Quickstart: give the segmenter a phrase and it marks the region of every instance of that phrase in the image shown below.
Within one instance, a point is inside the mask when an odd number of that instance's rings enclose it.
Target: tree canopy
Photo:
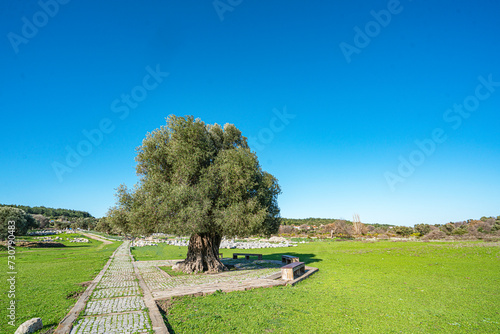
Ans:
[[[25,235],[29,229],[38,227],[38,225],[35,219],[31,215],[26,213],[25,211],[18,208],[5,206],[0,208],[0,240],[4,240],[8,237],[9,225],[9,221],[13,221],[12,225],[15,229],[13,234],[17,236]]]
[[[108,212],[110,224],[126,233],[145,234],[156,232],[163,232],[181,235],[209,235],[216,238],[260,234],[269,235],[278,231],[279,225],[279,210],[277,199],[280,189],[277,178],[262,170],[255,153],[251,151],[244,136],[233,124],[226,124],[223,128],[217,124],[209,125],[191,116],[184,117],[170,116],[167,120],[167,124],[148,134],[138,149],[136,171],[140,179],[132,191],[122,184],[117,190],[117,205]]]
[[[53,208],[41,206],[32,207],[23,205],[4,204],[0,204],[0,207],[14,207],[22,210],[27,213],[35,215],[35,214],[39,214],[49,218],[56,218],[60,217],[73,218],[84,218],[93,217],[89,213],[85,211],[73,210],[69,209]]]

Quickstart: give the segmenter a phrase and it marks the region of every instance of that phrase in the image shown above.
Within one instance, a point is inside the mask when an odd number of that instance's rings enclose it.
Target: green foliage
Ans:
[[[431,226],[428,224],[417,224],[414,226],[414,230],[419,233],[420,233],[421,236],[428,234],[431,230]]]
[[[75,210],[56,208],[58,209],[52,208],[48,208],[43,206],[37,207],[33,207],[21,205],[14,205],[0,204],[0,207],[4,207],[6,206],[13,207],[24,210],[25,212],[33,215],[38,214],[51,218],[65,217],[70,218],[88,218],[92,217],[88,212]]]
[[[23,210],[13,207],[0,207],[0,240],[5,240],[8,236],[9,226],[14,226],[14,236],[20,236],[25,235],[29,229],[36,228],[38,225],[37,221],[30,215]],[[9,224],[9,221],[13,221],[15,224]]]
[[[50,220],[46,217],[40,214],[36,214],[31,216],[33,216],[33,217],[37,222],[39,228],[43,229],[49,226],[49,224]]]
[[[465,225],[463,225],[459,227],[452,231],[452,234],[455,235],[464,235],[468,233],[467,226]]]
[[[55,221],[53,225],[54,228],[57,229],[62,230],[70,228],[72,223],[67,221]]]
[[[386,229],[394,226],[395,225],[387,224],[382,224],[378,223],[370,224],[366,223],[366,225],[368,225],[372,226],[376,228],[382,228]]]
[[[446,224],[441,226],[441,230],[447,234],[450,235],[453,231],[455,228],[455,227],[452,223],[448,223]]]
[[[414,229],[410,227],[406,226],[397,226],[393,228],[394,233],[395,233],[401,236],[407,237],[414,233]]]
[[[283,225],[287,225],[302,226],[300,225],[314,226],[327,225],[335,223],[339,221],[342,221],[352,225],[352,222],[340,219],[322,218],[306,218],[302,219],[288,218],[282,218],[281,220],[281,224]]]
[[[104,233],[109,234],[112,232],[112,227],[109,222],[107,217],[103,217],[98,220],[98,221],[95,228],[96,231]]]
[[[226,124],[223,128],[217,124],[208,125],[190,116],[184,117],[170,116],[167,120],[167,125],[148,134],[137,151],[137,173],[141,179],[132,191],[121,185],[117,190],[117,205],[109,210],[108,216],[110,226],[124,233],[143,234],[162,232],[186,235],[209,233],[228,236],[242,236],[254,234],[271,234],[277,232],[279,225],[279,210],[276,198],[281,191],[276,178],[262,170],[255,154],[248,147],[246,139],[234,125]]]

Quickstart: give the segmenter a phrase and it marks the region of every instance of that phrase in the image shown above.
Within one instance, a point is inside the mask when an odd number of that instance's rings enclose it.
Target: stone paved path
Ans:
[[[234,260],[224,259],[223,263],[234,265],[242,270],[224,272],[219,274],[205,275],[187,275],[171,277],[158,267],[169,266],[180,260],[142,261],[137,261],[135,264],[149,289],[152,293],[152,297],[156,300],[169,298],[174,296],[191,295],[202,295],[212,293],[218,290],[226,292],[241,290],[239,291],[260,287],[267,287],[283,285],[287,283],[280,279],[275,279],[281,276],[280,266],[281,268],[281,261],[259,260],[250,261],[246,260]]]
[[[151,321],[143,297],[143,292],[139,285],[129,253],[129,242],[125,241],[117,250],[111,263],[93,292],[85,308],[80,315],[80,319],[75,323],[70,334],[117,333],[153,333]]]
[[[224,259],[223,263],[240,270],[232,270],[217,274],[208,274],[171,276],[161,269],[162,266],[171,266],[180,260],[144,261],[137,261],[133,262],[130,253],[130,241],[125,241],[115,252],[108,263],[92,283],[96,287],[86,291],[86,297],[76,302],[81,306],[75,308],[61,323],[55,334],[81,334],[150,333],[163,334],[168,332],[162,317],[154,300],[168,299],[174,296],[191,295],[206,295],[219,290],[224,292],[239,291],[263,287],[271,287],[290,283],[281,279],[281,261],[263,260],[241,260]],[[318,269],[306,267],[306,276]],[[74,322],[71,330],[71,324],[78,315],[78,319]]]

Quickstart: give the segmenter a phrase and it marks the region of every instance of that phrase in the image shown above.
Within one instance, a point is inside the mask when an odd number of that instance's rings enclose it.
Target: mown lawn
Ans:
[[[353,242],[315,242],[292,248],[250,250],[255,253],[263,253],[267,259],[280,259],[281,254],[295,254],[308,264],[321,269],[315,275],[293,287],[280,287],[242,292],[220,293],[204,297],[184,297],[175,301],[168,315],[169,326],[177,333],[428,333],[446,332],[451,333],[500,333],[500,243],[466,242],[445,243],[399,242],[382,241],[375,243]],[[161,245],[157,247],[146,247],[134,250],[137,259],[182,258],[186,251],[186,247],[178,247]],[[223,250],[225,256],[230,256],[234,250]]]
[[[16,248],[16,277],[15,290],[16,314],[15,327],[8,324],[7,312],[8,302],[12,299],[8,298],[9,286],[7,282],[8,277],[7,272],[7,254],[6,250],[0,251],[0,261],[2,268],[0,272],[0,287],[1,291],[0,310],[0,333],[12,333],[25,321],[35,317],[42,318],[43,326],[42,333],[58,324],[76,302],[78,293],[87,289],[77,283],[90,281],[99,273],[114,250],[118,247],[119,243],[104,245],[100,241],[92,240],[88,243],[71,243],[67,241],[62,242],[67,247],[57,248]],[[59,237],[84,237],[76,234],[70,235],[60,234]]]

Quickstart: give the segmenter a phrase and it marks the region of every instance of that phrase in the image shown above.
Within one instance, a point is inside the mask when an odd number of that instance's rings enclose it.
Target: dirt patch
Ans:
[[[103,244],[111,244],[114,242],[101,238],[98,236],[91,234],[80,232],[83,235],[89,238],[103,242]]]
[[[69,293],[66,297],[66,299],[73,299],[78,300],[85,290],[81,291],[76,291]]]
[[[55,326],[54,326],[50,328],[46,331],[45,332],[41,332],[41,334],[53,334],[55,329]]]
[[[81,291],[74,291],[70,293],[66,296],[66,299],[74,299],[78,300],[82,294],[87,290],[85,289],[93,282],[91,281],[87,281],[85,282],[77,283],[77,285],[78,285],[85,288]]]
[[[173,297],[171,298],[170,298],[162,300],[157,300],[155,301],[160,312],[163,316],[165,316],[169,314],[169,311],[175,302],[176,298],[177,297]]]
[[[87,282],[76,283],[79,285],[86,288],[89,286],[90,286],[90,284],[94,281],[85,281]]]
[[[174,329],[173,329],[168,320],[169,309],[173,306],[175,297],[171,298],[170,298],[163,300],[156,300],[155,302],[161,315],[169,333],[175,333]]]
[[[64,244],[55,242],[28,242],[20,241],[15,244],[16,247],[35,248],[57,248],[66,247]]]

